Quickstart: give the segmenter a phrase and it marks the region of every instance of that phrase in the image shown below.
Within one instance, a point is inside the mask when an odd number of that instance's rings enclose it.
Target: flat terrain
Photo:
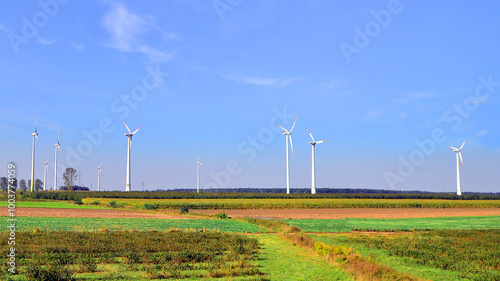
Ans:
[[[20,208],[16,208],[15,215],[21,217],[55,217],[78,218],[145,218],[168,219],[190,219],[189,217],[178,215],[174,212],[170,213],[154,213],[123,210],[109,209],[75,209],[53,208],[40,208],[22,207]],[[8,211],[7,207],[0,207],[0,216],[8,216]]]
[[[355,218],[377,218],[381,219],[400,218],[419,218],[442,217],[486,216],[500,216],[500,208],[417,208],[413,209],[405,208],[372,208],[368,209],[356,208],[348,208],[344,209],[259,209],[237,210],[195,210],[194,212],[212,215],[224,211],[228,216],[237,218],[246,216],[264,218],[289,219],[332,219]]]

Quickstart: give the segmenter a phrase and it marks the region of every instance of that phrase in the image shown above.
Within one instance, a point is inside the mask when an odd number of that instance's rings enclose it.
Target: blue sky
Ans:
[[[43,179],[43,160],[49,160],[48,187],[53,183],[54,145],[59,127],[61,147],[58,167],[73,167],[81,172],[80,184],[96,188],[98,164],[102,162],[102,188],[109,190],[125,190],[126,143],[124,120],[132,130],[142,127],[132,140],[132,190],[166,188],[193,188],[196,184],[196,152],[201,153],[201,187],[285,187],[285,139],[276,124],[290,128],[296,115],[298,120],[292,135],[295,156],[291,163],[291,188],[310,187],[311,175],[309,128],[316,139],[329,139],[316,147],[317,187],[339,187],[442,191],[454,192],[456,188],[456,156],[448,146],[459,146],[467,138],[463,152],[462,191],[499,192],[500,134],[498,123],[500,100],[500,40],[498,36],[500,5],[497,1],[355,1],[228,1],[94,1],[42,0],[22,3],[3,1],[0,11],[0,127],[3,133],[0,142],[1,166],[13,161],[18,165],[18,178],[30,178],[33,114],[36,113],[39,137],[36,152],[36,177]]]

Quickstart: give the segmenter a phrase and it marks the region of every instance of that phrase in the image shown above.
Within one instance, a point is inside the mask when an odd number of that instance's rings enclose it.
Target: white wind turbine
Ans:
[[[457,195],[461,195],[462,194],[461,191],[460,172],[460,162],[462,162],[462,167],[463,165],[463,161],[461,153],[462,148],[463,148],[466,141],[467,140],[465,140],[461,147],[458,149],[454,147],[449,146],[449,148],[453,149],[453,151],[457,153],[457,157],[456,155],[457,161]]]
[[[48,158],[47,161],[44,161],[44,174],[43,189],[45,192],[46,188],[46,180],[48,168]]]
[[[321,143],[326,142],[327,140],[327,139],[319,141],[316,142],[313,137],[310,131],[306,128],[306,129],[310,136],[312,140],[313,141],[309,142],[312,146],[312,151],[310,159],[312,163],[312,177],[311,194],[316,194],[316,187],[315,168],[315,145]]]
[[[55,152],[54,175],[54,190],[57,190],[57,162],[58,150],[60,150],[59,133],[59,129],[57,129],[58,139],[57,143],[55,145]]]
[[[297,120],[297,115],[296,117],[292,127],[290,131],[289,131],[282,127],[278,125],[277,126],[283,130],[283,135],[285,135],[286,139],[286,162],[287,182],[287,194],[291,193],[290,192],[290,184],[289,165],[289,146],[288,144],[290,140],[291,151],[292,149],[292,160],[294,155],[293,149],[293,145],[291,136],[292,132]]]
[[[136,132],[142,128],[140,127],[136,130],[133,132],[131,132],[129,128],[126,124],[127,123],[123,122],[129,133],[127,133],[124,135],[128,137],[127,162],[127,166],[126,183],[126,190],[127,192],[131,190],[131,186],[130,182],[131,176],[131,149],[132,137]]]
[[[100,191],[100,183],[101,169],[102,163],[97,167],[98,173],[97,187],[97,191]]]
[[[34,190],[34,184],[35,178],[34,180],[35,168],[35,156],[36,142],[38,139],[38,135],[36,125],[36,115],[34,115],[35,123],[35,128],[34,133],[32,133],[33,138],[32,157],[32,161],[31,178],[30,191],[33,192]]]
[[[198,157],[197,166],[197,193],[199,193],[200,180],[200,176],[199,172],[200,168],[200,165],[202,165],[201,161],[200,163],[199,153],[197,153]]]

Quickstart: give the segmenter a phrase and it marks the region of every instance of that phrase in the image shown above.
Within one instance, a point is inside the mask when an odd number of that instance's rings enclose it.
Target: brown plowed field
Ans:
[[[143,212],[109,209],[72,209],[50,208],[33,208],[24,207],[20,208],[16,208],[15,214],[16,216],[37,217],[73,217],[104,218],[146,218],[169,219],[186,219],[186,216],[179,216],[174,213],[164,213],[160,214]],[[0,207],[0,213],[3,216],[8,214],[7,207]]]
[[[197,210],[193,212],[208,214],[215,214],[224,211],[229,217],[241,217],[246,216],[264,218],[291,219],[331,219],[354,218],[414,218],[437,217],[479,216],[500,216],[500,208],[449,208],[445,209],[439,208],[432,208],[412,209],[406,208],[396,209],[392,208],[388,209],[378,208],[353,208],[349,209],[269,209],[247,210]]]

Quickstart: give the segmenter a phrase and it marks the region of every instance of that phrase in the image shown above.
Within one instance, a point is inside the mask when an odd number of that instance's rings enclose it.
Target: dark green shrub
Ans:
[[[224,213],[226,212],[221,212],[223,213],[219,213],[215,214],[215,217],[219,219],[229,219],[231,218]]]
[[[156,209],[156,206],[152,204],[147,204],[147,203],[143,205],[143,209],[149,210],[153,210]]]

